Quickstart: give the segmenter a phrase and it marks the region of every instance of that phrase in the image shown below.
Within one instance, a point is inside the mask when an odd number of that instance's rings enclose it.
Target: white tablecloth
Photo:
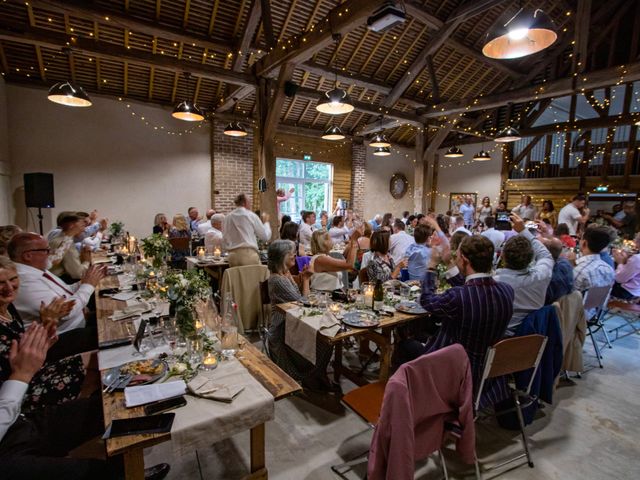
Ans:
[[[298,307],[287,310],[285,322],[285,344],[314,364],[316,363],[316,349],[317,333],[332,337],[340,330],[340,323],[333,314],[326,312],[321,315],[305,316],[310,310],[302,307]]]

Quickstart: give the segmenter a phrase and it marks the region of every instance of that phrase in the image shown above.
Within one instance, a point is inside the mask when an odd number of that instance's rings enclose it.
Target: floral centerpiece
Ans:
[[[119,238],[124,232],[124,223],[121,221],[116,221],[110,224],[109,230],[112,236],[116,238]]]
[[[170,253],[172,248],[169,240],[160,234],[154,234],[142,240],[142,248],[146,257],[151,258],[153,267],[157,269],[161,267],[165,262],[167,257]]]
[[[196,333],[196,307],[198,303],[210,297],[212,292],[205,274],[199,270],[190,270],[186,271],[171,271],[163,278],[164,287],[159,290],[160,295],[169,301],[176,317],[176,324],[181,334],[186,337]]]

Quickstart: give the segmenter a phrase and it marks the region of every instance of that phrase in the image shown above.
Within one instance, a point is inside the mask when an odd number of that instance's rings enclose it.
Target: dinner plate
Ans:
[[[423,314],[428,312],[420,305],[416,302],[407,301],[403,301],[395,305],[395,309],[400,312],[410,314]]]
[[[347,325],[356,328],[373,328],[379,326],[380,322],[376,315],[370,312],[360,311],[352,311],[343,313],[342,322]]]
[[[162,378],[167,374],[168,366],[166,362],[162,361],[153,369],[151,367],[157,360],[139,360],[122,365],[118,367],[111,368],[104,373],[102,380],[104,386],[112,385],[121,375],[133,375],[131,379],[126,386],[145,385],[153,383]],[[123,386],[117,389],[120,390],[125,388]]]

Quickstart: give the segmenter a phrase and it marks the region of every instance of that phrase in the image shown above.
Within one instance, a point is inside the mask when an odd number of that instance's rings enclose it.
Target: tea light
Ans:
[[[336,303],[331,303],[328,308],[329,308],[329,311],[334,314],[334,315],[339,313],[340,311],[340,304]]]
[[[200,320],[196,320],[195,325],[195,327],[196,331],[200,331],[204,326],[202,322]]]
[[[205,354],[205,355],[202,362],[202,365],[205,370],[212,370],[216,368],[218,363],[218,361],[214,353],[209,352]]]
[[[155,273],[154,271],[150,271],[149,274],[149,276],[150,278],[155,277]]]
[[[205,248],[203,247],[199,247],[197,251],[197,255],[199,259],[204,259],[205,257]]]

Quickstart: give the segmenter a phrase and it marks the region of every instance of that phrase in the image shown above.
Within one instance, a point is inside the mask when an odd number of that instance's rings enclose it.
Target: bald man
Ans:
[[[545,245],[551,254],[555,263],[553,268],[551,280],[547,289],[545,300],[545,305],[550,305],[562,297],[572,292],[574,289],[573,266],[566,258],[562,256],[563,245],[561,241],[555,237],[549,238],[540,238],[541,242]]]
[[[13,236],[8,246],[8,253],[10,257],[16,264],[20,282],[20,288],[14,305],[26,327],[31,323],[39,320],[39,313],[41,302],[48,304],[56,297],[65,297],[75,301],[75,305],[69,315],[61,319],[58,328],[58,333],[64,333],[74,329],[85,327],[85,319],[83,310],[87,305],[94,291],[95,287],[105,275],[105,267],[89,266],[80,281],[71,285],[67,284],[54,274],[47,271],[48,255],[50,250],[48,242],[42,236],[32,233],[21,233]]]

